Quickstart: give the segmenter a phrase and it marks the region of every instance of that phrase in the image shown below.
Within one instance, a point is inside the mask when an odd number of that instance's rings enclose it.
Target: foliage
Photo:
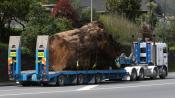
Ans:
[[[7,43],[8,41],[9,34],[10,35],[19,35],[21,31],[21,30],[12,29],[10,26],[11,22],[14,21],[21,25],[23,28],[24,29],[25,27],[22,21],[26,21],[26,17],[28,13],[30,8],[31,0],[0,0],[0,41]]]
[[[3,49],[7,49],[8,47],[8,45],[3,43],[0,43],[0,48]]]
[[[170,23],[167,21],[161,20],[157,22],[155,30],[156,30],[156,39],[159,41],[163,41],[168,42],[166,41],[167,37],[171,34],[164,34],[169,32],[167,31],[170,31],[171,27],[170,29]]]
[[[72,5],[76,12],[76,17],[78,22],[76,23],[75,27],[79,27],[85,24],[90,22],[91,20],[91,8],[89,7],[85,7],[81,6],[80,1],[81,0],[71,0]],[[93,11],[93,20],[98,20],[99,18],[99,12],[98,14],[94,8]]]
[[[23,45],[31,50],[35,49],[35,44],[31,45],[31,43],[36,43],[36,39],[37,35],[51,35],[55,33],[67,30],[72,28],[72,25],[70,21],[65,18],[59,17],[51,17],[49,13],[45,11],[45,10],[41,5],[37,4],[38,5],[33,5],[32,10],[30,10],[30,12],[27,17],[28,17],[29,20],[26,25],[26,29],[23,31],[22,36]]]
[[[156,24],[158,20],[158,17],[162,17],[162,11],[161,6],[154,1],[155,0],[150,0],[146,5],[148,8],[148,12],[144,13],[141,15],[139,15],[141,16],[136,19],[136,23],[139,24],[146,23],[150,25],[152,30],[156,27]]]
[[[145,17],[147,22],[150,24],[151,24],[152,27],[155,27],[157,20],[157,16],[155,12],[157,7],[158,7],[157,3],[153,0],[149,0],[151,1],[146,4],[150,11],[151,12],[148,12],[145,16],[147,17]]]
[[[122,44],[130,44],[132,39],[132,35],[135,35],[136,36],[138,30],[138,26],[137,25],[126,18],[122,17],[118,15],[101,15],[99,20],[103,23],[105,28],[107,32],[112,32],[110,33],[114,36],[113,37],[117,38],[115,39]]]
[[[156,26],[157,39],[160,41],[164,41],[170,44],[170,43],[174,43],[175,41],[175,28],[174,30],[175,26],[175,21],[170,21],[164,20],[166,21],[162,20],[158,22]]]
[[[6,23],[8,23],[8,27],[10,27],[10,24],[12,20],[13,20],[20,24],[24,27],[24,23],[23,25],[19,20],[20,19],[21,21],[25,21],[26,20],[26,16],[28,13],[30,8],[31,0],[0,0],[0,15],[1,13],[0,18],[0,28],[4,28]]]
[[[83,25],[90,22],[91,20],[91,9],[89,8],[84,8],[83,10],[82,8],[81,14],[80,12],[79,17],[80,25]],[[93,9],[93,20],[98,20],[99,18],[99,14],[95,11],[97,10]]]
[[[57,0],[56,6],[54,7],[52,12],[51,15],[54,16],[64,17],[71,20],[72,22],[76,22],[77,20],[76,21],[76,16],[75,9],[73,8],[71,3],[70,0]]]
[[[107,0],[106,3],[106,8],[109,12],[113,13],[117,13],[116,12],[120,14],[121,15],[125,14],[124,15],[124,16],[132,20],[133,20],[140,15],[139,11],[141,6],[141,0]]]
[[[175,20],[173,21],[171,21],[170,24],[171,24],[170,27],[171,27],[169,31],[168,32],[172,34],[166,34],[169,35],[167,39],[168,42],[173,43],[173,44],[175,48]]]

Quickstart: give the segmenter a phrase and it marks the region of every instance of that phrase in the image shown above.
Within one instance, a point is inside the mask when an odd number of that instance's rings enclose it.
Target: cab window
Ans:
[[[163,49],[163,53],[167,53],[167,48],[164,47]]]

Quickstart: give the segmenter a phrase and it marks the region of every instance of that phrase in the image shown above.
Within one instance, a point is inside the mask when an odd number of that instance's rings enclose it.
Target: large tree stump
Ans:
[[[114,61],[118,54],[118,48],[117,43],[110,34],[105,32],[101,23],[97,22],[92,22],[78,29],[57,33],[49,38],[49,61],[52,66],[52,70],[53,69],[57,71],[70,70],[80,70],[99,69],[108,69],[111,65],[111,67],[115,68],[114,63]]]

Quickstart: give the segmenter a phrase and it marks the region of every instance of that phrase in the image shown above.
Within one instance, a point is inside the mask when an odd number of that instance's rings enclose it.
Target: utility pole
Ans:
[[[166,6],[167,0],[165,0],[164,3],[164,23],[166,20]]]
[[[93,20],[93,0],[91,0],[91,23]]]

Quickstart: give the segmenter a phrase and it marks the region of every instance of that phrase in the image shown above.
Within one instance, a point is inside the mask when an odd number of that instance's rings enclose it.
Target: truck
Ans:
[[[159,78],[163,79],[167,77],[168,73],[168,51],[167,44],[165,43],[159,42],[145,41],[147,42],[138,41],[137,42],[133,42],[132,48],[132,52],[129,57],[126,57],[124,54],[119,57],[119,63],[131,76],[131,80],[136,80],[134,79],[140,80],[144,80],[142,79],[148,78],[155,79],[159,77]]]
[[[15,81],[23,86],[28,86],[33,84],[34,83],[45,86],[49,84],[52,84],[60,86],[66,85],[79,84],[77,85],[86,84],[97,84],[103,81],[108,80],[129,80],[133,81],[138,80],[142,80],[146,78],[146,77],[150,77],[152,79],[156,79],[158,76],[163,79],[164,78],[168,75],[168,60],[167,45],[164,43],[143,42],[137,41],[138,42],[133,42],[132,48],[132,52],[130,57],[128,57],[123,54],[120,57],[116,58],[116,64],[119,64],[121,67],[118,69],[113,69],[109,67],[109,69],[103,70],[82,70],[70,71],[72,70],[66,71],[68,70],[62,71],[54,71],[49,69],[50,66],[49,61],[49,54],[48,45],[49,36],[45,35],[39,35],[37,38],[36,48],[35,61],[35,69],[33,70],[29,70],[21,71],[21,37],[19,36],[10,36],[8,54],[8,71],[9,79],[11,80],[15,80]]]

